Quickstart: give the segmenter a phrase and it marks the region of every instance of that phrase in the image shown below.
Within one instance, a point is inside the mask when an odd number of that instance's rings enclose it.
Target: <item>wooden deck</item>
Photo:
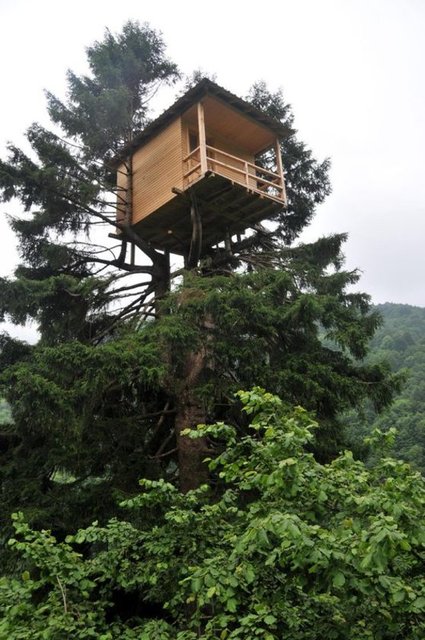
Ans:
[[[284,205],[286,198],[284,183],[283,172],[276,173],[217,148],[205,144],[205,158],[207,171],[220,175],[231,180],[262,196],[264,195]],[[202,165],[202,146],[199,146],[183,158],[183,183],[185,189],[203,176]]]
[[[149,216],[136,224],[135,229],[143,238],[159,249],[165,249],[177,254],[186,254],[189,249],[192,232],[190,213],[192,193],[196,199],[203,225],[203,250],[223,240],[227,229],[231,235],[243,232],[247,227],[268,217],[283,209],[285,205],[284,187],[269,179],[272,173],[261,169],[261,175],[252,174],[252,168],[248,166],[248,172],[244,172],[241,182],[230,179],[209,169],[207,173],[189,182],[183,192],[175,193],[173,198],[156,210],[154,216]],[[219,167],[218,156],[209,158]],[[189,175],[196,175],[194,171],[190,171]],[[255,171],[260,170],[256,166]],[[269,189],[274,191],[269,193]]]

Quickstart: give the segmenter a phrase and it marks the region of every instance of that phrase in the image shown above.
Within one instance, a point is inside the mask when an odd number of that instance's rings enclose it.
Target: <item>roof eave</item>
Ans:
[[[252,119],[275,133],[277,137],[284,138],[288,137],[293,131],[293,130],[267,115],[249,103],[228,91],[207,78],[204,78],[182,96],[158,117],[153,121],[138,135],[119,152],[112,161],[112,166],[117,166],[127,158],[134,151],[146,143],[177,117],[182,114],[193,105],[207,95],[215,96]]]

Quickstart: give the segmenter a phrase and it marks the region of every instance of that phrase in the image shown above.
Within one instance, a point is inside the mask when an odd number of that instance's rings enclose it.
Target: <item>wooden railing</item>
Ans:
[[[285,188],[281,175],[214,147],[206,144],[206,170],[225,177],[232,181],[245,186],[250,190],[279,202],[285,202]],[[203,175],[201,157],[201,150],[199,146],[183,158],[184,174],[184,187],[188,186]]]

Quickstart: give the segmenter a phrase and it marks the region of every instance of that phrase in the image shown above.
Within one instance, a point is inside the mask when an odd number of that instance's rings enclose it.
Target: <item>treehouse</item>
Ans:
[[[128,219],[138,235],[156,248],[186,255],[194,236],[194,211],[201,229],[200,246],[204,249],[245,230],[250,226],[283,209],[286,205],[285,189],[279,139],[288,135],[288,131],[282,124],[205,78],[185,94],[149,126],[129,145],[123,150],[118,159],[118,220]]]

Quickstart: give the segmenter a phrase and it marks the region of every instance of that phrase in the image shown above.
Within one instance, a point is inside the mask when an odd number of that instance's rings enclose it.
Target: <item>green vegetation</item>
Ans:
[[[286,174],[288,208],[217,247],[206,247],[197,267],[170,274],[166,256],[137,235],[128,219],[117,223],[114,155],[149,122],[149,98],[164,84],[176,81],[179,70],[166,56],[162,38],[147,26],[128,22],[120,35],[109,34],[88,49],[89,77],[69,73],[66,103],[48,94],[48,110],[56,132],[34,125],[28,130],[29,156],[11,144],[8,158],[0,163],[0,190],[3,201],[17,199],[26,215],[12,221],[23,259],[12,279],[0,279],[0,316],[17,323],[35,320],[41,333],[37,346],[0,335],[0,394],[9,404],[12,418],[0,433],[0,517],[2,525],[0,600],[0,640],[118,639],[215,638],[312,639],[327,638],[422,638],[425,601],[423,582],[423,480],[404,464],[385,459],[368,470],[349,454],[337,455],[344,446],[340,415],[369,403],[377,412],[390,404],[400,381],[381,360],[366,361],[369,343],[381,321],[365,293],[349,293],[360,274],[343,269],[343,235],[322,238],[309,246],[292,244],[330,190],[327,160],[319,163],[295,134],[290,106],[258,82],[247,96],[254,106],[286,125],[289,135],[282,140],[282,159]],[[114,247],[94,244],[92,234],[117,230],[121,232]],[[234,395],[237,390],[255,385],[267,388],[275,397],[260,390]],[[14,517],[15,536],[10,543],[10,512],[23,513]],[[312,437],[313,424],[305,409],[321,422]],[[204,425],[189,438],[184,431],[199,424]]]
[[[405,380],[401,391],[390,406],[379,415],[374,414],[370,406],[366,408],[363,417],[358,414],[350,414],[348,420],[349,426],[347,430],[352,445],[358,450],[362,437],[376,428],[385,430],[391,427],[396,427],[398,434],[392,451],[395,456],[408,461],[425,474],[425,309],[413,306],[388,303],[375,307],[383,318],[383,324],[377,331],[371,342],[371,348],[369,359],[371,363],[385,359],[390,363],[394,371],[404,372]]]
[[[11,511],[24,510],[32,525],[50,528],[62,537],[98,517],[102,522],[116,513],[116,497],[135,494],[139,478],[167,479],[186,491],[209,479],[204,462],[206,443],[180,438],[183,428],[224,419],[245,431],[245,422],[231,398],[236,390],[257,384],[280,396],[288,405],[300,404],[317,415],[322,425],[315,453],[325,462],[342,447],[338,414],[369,399],[378,410],[390,402],[398,382],[381,363],[370,365],[363,360],[379,319],[366,294],[347,292],[359,273],[342,269],[344,235],[323,238],[308,246],[290,246],[330,190],[327,160],[318,163],[294,132],[292,112],[280,93],[271,94],[262,82],[252,87],[248,98],[254,106],[285,124],[289,135],[282,140],[282,158],[286,173],[289,208],[274,215],[271,231],[257,224],[244,236],[231,238],[226,246],[208,247],[198,267],[184,274],[180,286],[172,279],[169,295],[165,257],[124,224],[114,250],[88,242],[86,233],[116,231],[116,173],[110,159],[148,123],[149,96],[164,83],[173,83],[179,75],[158,34],[145,25],[128,23],[119,35],[107,34],[87,50],[90,76],[68,75],[68,97],[66,103],[48,94],[48,111],[61,136],[34,124],[27,133],[32,150],[30,157],[12,144],[8,160],[0,162],[0,190],[5,201],[16,197],[27,214],[13,220],[23,261],[12,279],[0,279],[0,313],[14,322],[36,321],[42,336],[38,345],[31,347],[5,336],[0,339],[1,394],[10,403],[13,419],[0,451],[1,476],[0,517],[6,527]],[[128,256],[128,245],[137,248],[135,263]],[[321,329],[336,348],[323,344]]]
[[[24,508],[32,523],[53,529],[63,535],[98,518],[103,520],[116,512],[116,496],[136,493],[139,478],[161,478],[182,484],[182,453],[176,422],[183,401],[196,409],[192,416],[184,414],[179,428],[221,418],[231,421],[244,434],[244,421],[231,398],[240,386],[248,387],[255,380],[273,391],[278,391],[287,405],[302,404],[323,420],[316,452],[321,460],[329,460],[342,445],[337,414],[370,398],[378,408],[390,400],[394,383],[381,367],[353,363],[349,347],[363,352],[376,321],[374,313],[358,311],[363,295],[347,295],[345,307],[341,308],[341,281],[349,281],[350,275],[325,273],[328,260],[303,248],[286,252],[286,270],[264,270],[239,275],[202,277],[194,275],[162,302],[170,311],[136,331],[124,327],[111,339],[95,346],[78,341],[31,348],[30,354],[5,368],[2,375],[3,389],[12,407],[14,422],[10,446],[2,460],[3,495],[0,507],[5,524],[13,510]],[[208,478],[203,462],[206,445],[200,442],[189,448],[185,464],[187,482],[196,484]],[[319,327],[325,325],[340,342],[340,350],[327,349],[321,342]],[[320,251],[335,251],[335,240],[320,242]],[[311,284],[306,292],[298,286],[299,268],[304,269],[304,283]],[[63,477],[73,477],[73,482],[62,482]],[[353,341],[352,330],[360,337]],[[373,378],[373,386],[363,383]]]
[[[41,640],[45,638],[164,640],[226,639],[295,640],[394,640],[422,640],[425,633],[425,513],[425,480],[405,464],[384,457],[370,470],[346,452],[329,464],[322,465],[305,449],[311,445],[317,426],[301,408],[289,412],[279,399],[258,389],[238,394],[250,421],[247,435],[241,439],[234,427],[221,423],[191,431],[191,438],[208,438],[215,453],[209,465],[215,488],[205,485],[184,495],[164,481],[143,481],[141,493],[123,504],[131,516],[127,521],[112,520],[104,526],[94,524],[59,543],[48,531],[32,531],[21,516],[15,516],[15,537],[8,543],[22,560],[20,577],[0,581],[0,638],[10,640]],[[392,436],[375,433],[372,440],[380,450]]]
[[[10,407],[8,403],[4,400],[0,399],[0,425],[2,425],[10,423],[11,419]]]

